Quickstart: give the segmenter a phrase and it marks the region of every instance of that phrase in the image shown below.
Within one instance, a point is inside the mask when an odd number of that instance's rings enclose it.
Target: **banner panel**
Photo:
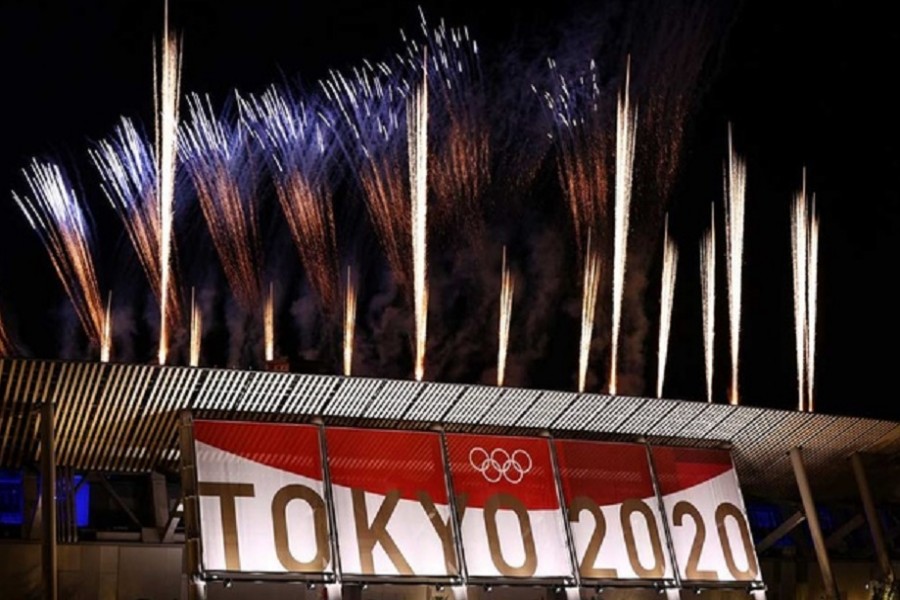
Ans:
[[[688,582],[742,582],[761,581],[759,567],[736,472],[729,452],[724,450],[671,447],[652,447],[654,464],[667,518],[669,522],[675,557],[682,580]]]
[[[342,573],[353,575],[411,576],[421,577],[450,577],[458,574],[459,570],[449,504],[440,434],[427,432],[397,431],[328,427],[325,431]]]
[[[569,440],[555,440],[557,461],[580,573],[583,580],[637,579],[646,580],[674,579],[673,569],[666,544],[665,529],[654,486],[646,447],[638,444],[612,443]]]
[[[195,420],[193,426],[196,456],[203,570],[266,573],[333,573],[326,506],[324,499],[322,466],[318,428],[314,426]]]
[[[457,434],[447,434],[445,438],[448,446],[450,468],[468,576],[478,577],[543,578],[571,578],[573,574],[562,513],[560,507],[548,440],[543,438],[509,437]]]

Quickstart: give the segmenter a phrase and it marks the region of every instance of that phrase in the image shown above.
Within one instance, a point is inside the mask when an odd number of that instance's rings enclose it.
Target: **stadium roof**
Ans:
[[[505,434],[550,433],[557,436],[617,440],[644,440],[652,443],[731,448],[745,493],[769,499],[795,499],[797,490],[787,451],[801,446],[810,479],[818,498],[855,496],[849,456],[855,452],[864,453],[880,475],[871,478],[877,494],[895,501],[900,490],[884,488],[900,478],[880,476],[888,468],[896,468],[900,454],[900,422],[688,401],[473,385],[259,371],[24,359],[4,359],[0,361],[0,468],[16,468],[39,461],[39,406],[48,399],[56,405],[55,439],[58,465],[86,471],[117,472],[144,472],[178,467],[178,413],[185,408],[202,417],[303,423],[319,417],[327,424],[426,429],[441,425],[445,430]]]

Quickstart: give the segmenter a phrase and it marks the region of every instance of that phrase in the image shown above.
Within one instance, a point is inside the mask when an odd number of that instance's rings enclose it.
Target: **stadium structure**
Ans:
[[[542,390],[295,373],[14,358],[0,360],[0,565],[4,599],[23,598],[558,598],[725,597],[810,598],[890,598],[900,551],[900,422],[689,401]],[[418,498],[444,544],[438,572],[425,565],[430,552],[424,530],[412,528],[412,550],[405,546],[408,500],[392,488],[373,501],[377,480],[364,492],[341,487],[365,455],[408,455],[397,478],[424,472],[428,452],[415,441],[356,443],[355,439],[425,441],[440,439],[438,491]],[[737,557],[740,515],[717,508],[713,524],[684,501],[672,511],[666,489],[675,472],[700,482],[697,472],[724,451],[741,485],[733,502],[743,506],[752,540],[745,558]],[[644,446],[653,485],[647,505],[623,500],[621,523],[607,517],[605,534],[592,549],[579,532],[590,514],[597,534],[605,509],[570,502],[567,493],[594,477],[631,490],[637,482],[610,472],[628,472],[626,452]],[[529,562],[529,548],[543,562],[549,545],[539,536],[551,534],[529,505],[520,513],[516,498],[477,504],[477,485],[495,481],[544,501],[522,478],[541,475],[555,481],[564,529],[560,572]],[[282,481],[258,520],[244,506],[265,494],[263,480],[226,487],[209,479],[247,476],[246,464]],[[251,567],[265,552],[241,547],[268,519],[275,519],[275,551],[282,565],[272,570]],[[483,510],[492,557],[500,572],[482,571],[471,516]],[[510,522],[524,541],[524,558],[491,542]],[[311,552],[295,537],[278,541],[278,531],[299,531],[305,524],[315,529],[316,545]],[[723,582],[709,568],[715,536],[723,540]],[[454,465],[466,463],[484,480],[462,495],[468,480]],[[692,503],[719,502],[720,490],[702,486]],[[300,439],[308,434],[322,441],[310,463]],[[386,460],[362,465],[363,478],[379,479]],[[609,450],[611,468],[581,468]],[[348,517],[363,514],[350,548]],[[620,560],[627,553],[635,569],[599,567]],[[222,536],[224,552],[209,545],[213,528]],[[321,477],[295,479],[321,462]],[[679,468],[682,451],[694,452],[695,462]],[[502,439],[511,441],[504,451],[484,444]],[[611,537],[625,533],[621,552]],[[546,470],[539,462],[551,443]],[[642,549],[646,537],[657,550]]]

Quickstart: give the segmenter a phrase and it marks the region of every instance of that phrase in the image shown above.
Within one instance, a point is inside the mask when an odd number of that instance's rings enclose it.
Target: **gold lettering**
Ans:
[[[491,558],[495,566],[502,575],[517,577],[530,577],[535,573],[537,566],[537,559],[534,539],[529,516],[524,504],[517,497],[504,493],[498,493],[488,498],[483,513]],[[500,510],[511,510],[517,517],[525,554],[525,559],[522,565],[517,567],[510,565],[503,556],[496,521],[496,513]]]
[[[741,581],[751,581],[757,578],[758,566],[755,553],[745,519],[740,509],[732,503],[724,502],[717,507],[715,517],[719,537],[727,568],[734,578]],[[745,571],[738,568],[735,562],[730,540],[725,525],[725,519],[730,516],[735,519],[739,529],[744,552],[748,562],[748,569]]]
[[[602,568],[594,566],[606,533],[606,520],[600,507],[590,497],[580,496],[574,498],[569,508],[569,521],[573,523],[578,522],[582,511],[588,511],[593,516],[595,523],[594,529],[579,566],[579,572],[584,578],[607,579],[618,578],[618,571],[614,568]]]
[[[222,526],[226,569],[236,571],[241,570],[239,552],[236,510],[236,497],[255,497],[253,484],[218,482],[200,482],[198,486],[198,494],[202,496],[213,496],[219,498]]]
[[[272,501],[272,513],[276,554],[280,562],[288,571],[305,572],[320,572],[324,570],[330,559],[330,551],[327,538],[327,529],[326,508],[323,500],[315,490],[303,485],[293,484],[281,488],[275,495]],[[311,507],[313,516],[314,534],[316,546],[316,554],[313,559],[307,562],[297,560],[290,551],[286,515],[288,503],[294,500],[303,500]]]
[[[682,526],[684,516],[689,516],[695,525],[696,531],[685,569],[687,579],[698,580],[719,580],[716,571],[698,569],[701,554],[706,536],[705,526],[700,513],[694,505],[686,501],[678,501],[673,510],[673,525]]]
[[[387,524],[400,498],[400,490],[392,490],[388,491],[370,526],[365,499],[365,491],[361,489],[351,489],[361,568],[364,574],[375,574],[373,551],[376,543],[380,544],[400,575],[414,575],[413,571],[386,529]]]
[[[660,578],[664,576],[664,564],[663,551],[655,516],[651,508],[642,501],[637,499],[630,499],[623,502],[620,513],[620,518],[626,544],[626,548],[631,566],[639,577],[646,578]],[[639,513],[643,516],[646,523],[650,539],[650,545],[654,558],[653,566],[649,568],[644,567],[640,562],[640,558],[638,554],[631,518],[634,513]]]
[[[424,491],[418,491],[418,497],[420,502],[434,529],[441,540],[447,574],[452,575],[458,574],[457,559],[453,542],[452,528],[450,524],[449,514],[446,521],[441,517],[437,508],[428,493]]]

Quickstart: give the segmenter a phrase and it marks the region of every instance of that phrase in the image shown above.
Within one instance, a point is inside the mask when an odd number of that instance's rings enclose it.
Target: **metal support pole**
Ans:
[[[58,596],[57,542],[56,503],[56,462],[54,438],[54,407],[52,403],[44,402],[41,409],[41,526],[43,597],[47,600],[56,600]]]
[[[802,451],[798,446],[789,451],[791,461],[804,509],[822,577],[826,598],[836,600],[840,598],[838,587],[832,571],[813,498],[802,457]]]
[[[850,458],[866,517],[870,530],[879,565],[885,578],[889,581],[893,581],[894,577],[893,569],[887,551],[882,528],[874,502],[861,458],[858,453],[853,453]]]
[[[200,535],[199,512],[196,478],[196,466],[193,436],[193,419],[189,410],[182,410],[179,421],[180,429],[181,473],[185,529],[184,570],[187,581],[188,600],[204,600],[206,596],[206,585],[202,578],[202,565],[200,545]]]

